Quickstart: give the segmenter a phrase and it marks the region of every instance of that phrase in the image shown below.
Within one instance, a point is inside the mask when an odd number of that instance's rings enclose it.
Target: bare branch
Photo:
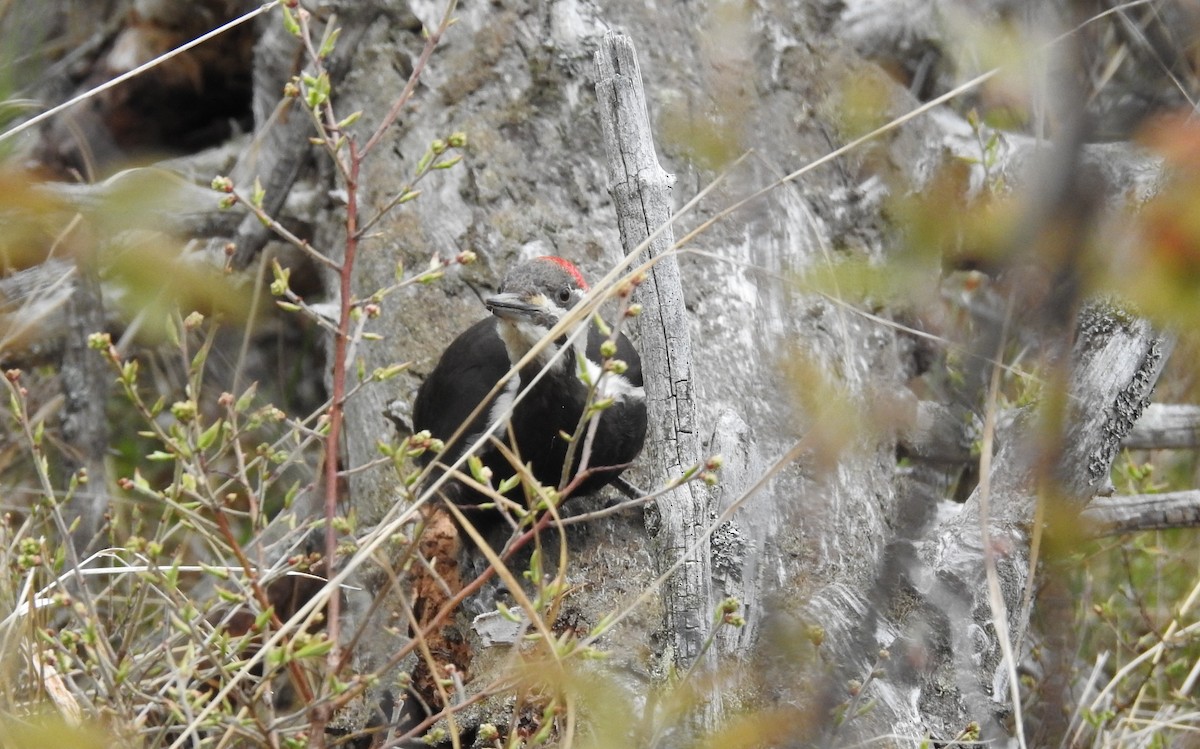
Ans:
[[[1200,489],[1156,494],[1099,497],[1093,500],[1083,514],[1085,520],[1094,524],[1094,531],[1096,536],[1109,536],[1142,531],[1200,527]]]
[[[1184,405],[1152,404],[1147,409],[1124,440],[1124,447],[1132,449],[1192,449],[1200,447],[1200,406]]]

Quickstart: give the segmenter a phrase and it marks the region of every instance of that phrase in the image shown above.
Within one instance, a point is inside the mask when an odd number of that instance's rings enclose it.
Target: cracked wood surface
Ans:
[[[635,322],[639,338],[650,426],[645,453],[653,467],[655,483],[677,476],[700,460],[696,430],[697,416],[691,342],[678,263],[673,255],[674,233],[668,223],[672,214],[671,176],[658,164],[638,62],[631,40],[625,35],[609,32],[595,56],[597,97],[606,149],[610,189],[626,254],[646,242],[639,260],[655,260],[636,296],[646,311]],[[685,668],[700,655],[712,607],[711,572],[707,544],[702,545],[669,580],[666,594],[667,628],[679,664]],[[697,543],[708,517],[706,492],[694,482],[669,491],[647,511],[647,528],[655,541],[660,570],[669,567]]]

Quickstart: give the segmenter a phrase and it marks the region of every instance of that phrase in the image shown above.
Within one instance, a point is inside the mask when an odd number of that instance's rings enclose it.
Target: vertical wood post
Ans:
[[[656,260],[638,294],[645,311],[637,320],[650,424],[646,451],[658,482],[669,478],[700,461],[692,351],[678,263],[670,253],[675,240],[669,225],[646,243],[672,216],[671,186],[674,178],[664,171],[657,160],[638,62],[631,40],[623,34],[609,31],[595,56],[598,106],[605,143],[610,185],[626,254],[645,244],[642,260]],[[714,606],[708,545],[704,543],[669,581],[665,592],[666,624],[677,665],[690,666],[700,655],[709,633],[711,614]],[[647,527],[654,541],[660,570],[674,564],[699,538],[708,519],[708,494],[703,484],[691,483],[667,493],[647,513]],[[709,704],[708,715],[713,716],[720,706]]]

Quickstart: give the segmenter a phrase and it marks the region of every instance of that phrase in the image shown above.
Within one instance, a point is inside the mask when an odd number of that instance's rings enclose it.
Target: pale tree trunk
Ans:
[[[656,156],[637,57],[627,36],[608,33],[596,55],[597,99],[606,148],[611,192],[626,254],[640,250],[634,260],[651,264],[634,298],[647,310],[637,320],[650,421],[646,457],[655,469],[649,477],[657,485],[700,463],[692,351],[678,261],[670,253],[676,242],[669,222],[672,215],[671,178],[661,167]],[[685,667],[698,659],[709,633],[708,615],[715,603],[711,583],[710,555],[702,537],[709,511],[705,486],[692,482],[669,491],[656,501],[647,522],[653,527],[658,570],[669,570],[682,562],[668,580],[664,604],[677,662]]]

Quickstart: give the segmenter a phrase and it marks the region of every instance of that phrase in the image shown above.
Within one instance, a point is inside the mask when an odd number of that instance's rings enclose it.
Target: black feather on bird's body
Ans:
[[[544,347],[470,423],[437,459],[445,466],[454,462],[521,396],[508,419],[501,419],[492,436],[509,445],[543,485],[559,487],[570,446],[563,434],[574,435],[587,407],[588,387],[579,376],[581,367],[586,367],[599,390],[593,400],[612,399],[612,405],[592,417],[600,419],[588,453],[587,476],[572,489],[572,496],[592,493],[614,481],[641,450],[648,427],[640,358],[626,335],[617,336],[615,358],[627,364],[624,373],[601,373],[601,348],[607,337],[587,320],[586,344],[559,356],[535,384],[535,379],[556,351],[567,342],[567,335]],[[427,430],[435,437],[447,441],[517,361],[586,293],[587,285],[572,264],[558,258],[539,258],[514,269],[505,279],[500,293],[486,302],[493,315],[472,325],[450,344],[419,390],[413,413],[414,429]],[[501,451],[489,442],[481,446],[476,455],[492,471],[493,486],[516,473]],[[456,504],[469,505],[492,501],[458,482],[451,482],[446,493]],[[582,436],[572,458],[568,481],[575,478],[584,449]],[[522,496],[518,487],[509,494],[516,501]],[[591,364],[576,361],[580,350]]]

